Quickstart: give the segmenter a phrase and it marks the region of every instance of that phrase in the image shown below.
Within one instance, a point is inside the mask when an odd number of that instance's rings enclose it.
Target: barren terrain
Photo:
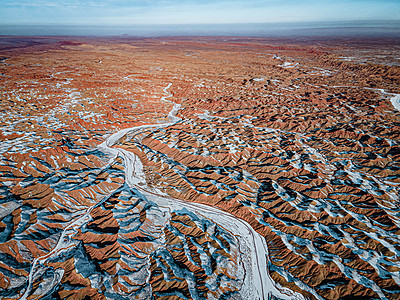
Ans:
[[[400,299],[400,92],[399,41],[389,39],[281,39],[221,37],[136,39],[130,38],[1,37],[0,47],[0,297],[4,299],[218,299],[265,299],[271,297],[282,299]]]

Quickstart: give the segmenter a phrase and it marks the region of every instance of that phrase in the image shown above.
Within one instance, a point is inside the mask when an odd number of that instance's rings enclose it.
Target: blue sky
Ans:
[[[67,0],[63,1],[53,0],[0,0],[0,24],[40,24],[103,25],[158,24],[178,24],[237,23],[251,23],[325,21],[380,20],[400,20],[400,0],[247,0],[111,0]]]

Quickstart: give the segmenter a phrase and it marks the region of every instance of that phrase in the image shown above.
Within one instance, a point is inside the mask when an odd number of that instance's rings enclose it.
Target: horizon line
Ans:
[[[64,27],[73,26],[80,26],[103,27],[112,27],[135,26],[169,26],[192,25],[202,26],[207,25],[251,25],[274,24],[278,25],[283,24],[294,24],[292,25],[303,24],[305,25],[310,24],[332,24],[336,23],[340,24],[351,23],[398,23],[400,26],[400,20],[394,19],[389,20],[383,19],[377,19],[371,20],[367,19],[357,20],[359,19],[354,20],[350,20],[310,21],[290,21],[284,22],[280,21],[260,22],[231,22],[209,23],[136,23],[116,24],[106,23],[102,24],[88,23],[1,23],[0,21],[0,26],[66,26]]]

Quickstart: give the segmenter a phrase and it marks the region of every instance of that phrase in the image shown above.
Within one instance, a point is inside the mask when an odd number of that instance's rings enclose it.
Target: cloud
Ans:
[[[38,0],[36,1],[6,1],[2,3],[4,1],[0,1],[0,5],[4,8],[11,7],[9,8],[16,7],[25,9],[34,8],[46,8],[50,7],[63,9],[61,8],[75,7],[79,8],[90,7],[104,7],[104,4],[101,3],[101,1],[61,1],[63,2],[55,1]]]
[[[8,1],[2,5],[3,8],[12,7],[26,8],[27,9],[32,8],[51,7],[55,7],[59,6],[59,3],[58,2],[50,1],[37,1],[33,2],[27,1],[15,1],[17,2],[12,1]]]
[[[309,21],[362,20],[380,19],[385,20],[400,20],[400,1],[396,0],[287,0],[153,0],[71,0],[64,1],[46,0],[29,1],[25,0],[20,0],[16,2],[9,0],[0,0],[0,23],[59,24],[87,24],[110,25],[151,24],[204,23],[296,22]]]

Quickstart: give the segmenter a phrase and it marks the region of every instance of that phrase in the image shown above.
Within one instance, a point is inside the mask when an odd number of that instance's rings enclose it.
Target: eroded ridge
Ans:
[[[20,39],[5,38],[8,45],[19,44],[2,50],[0,64],[1,95],[0,170],[0,296],[6,299],[66,298],[181,299],[265,299],[271,297],[287,299],[338,299],[359,297],[397,299],[400,293],[399,202],[399,68],[393,58],[397,45],[392,41],[357,41],[357,50],[346,40],[330,42],[308,41],[228,38],[168,39]],[[378,52],[392,53],[384,61]],[[340,54],[351,52],[351,60]]]
[[[267,251],[265,241],[245,222],[227,213],[214,208],[184,202],[153,191],[148,185],[144,177],[141,161],[132,153],[125,150],[111,147],[129,132],[139,133],[143,130],[169,127],[172,123],[156,125],[144,125],[122,130],[110,136],[99,146],[100,150],[113,156],[108,166],[122,159],[125,175],[125,184],[89,208],[78,217],[73,220],[63,229],[56,245],[49,253],[36,258],[33,262],[28,278],[27,286],[22,299],[52,296],[60,298],[81,296],[115,298],[150,298],[154,297],[213,298],[239,297],[266,298],[277,296],[283,299],[302,299],[302,297],[285,288],[276,287],[266,271]],[[59,286],[60,283],[74,285],[85,285],[78,291],[69,291]],[[176,122],[180,120],[175,115],[177,109],[175,105],[168,118]],[[220,223],[235,230],[236,236],[220,227]],[[144,205],[138,202],[143,199]]]

